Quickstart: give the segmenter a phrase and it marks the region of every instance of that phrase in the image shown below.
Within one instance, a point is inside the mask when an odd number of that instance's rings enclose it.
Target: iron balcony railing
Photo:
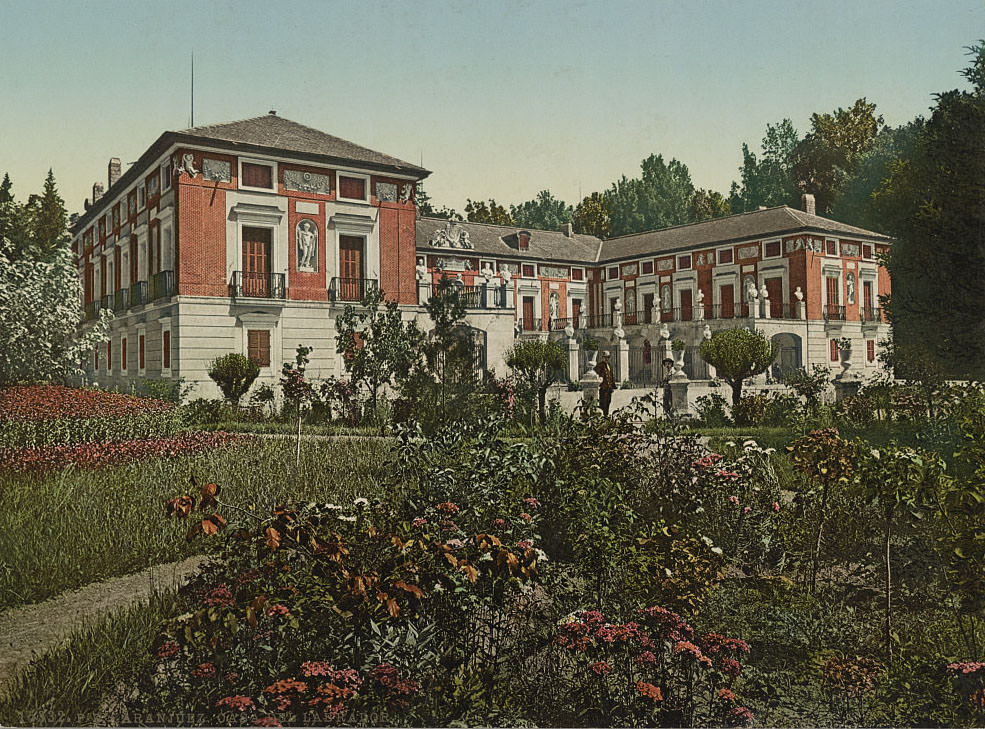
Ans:
[[[570,324],[575,329],[580,329],[581,317],[558,318],[550,319],[548,327],[550,331],[560,331],[565,329]]]
[[[467,308],[482,308],[483,304],[481,287],[477,286],[462,286],[460,289],[460,299],[463,305]]]
[[[155,301],[159,299],[172,297],[174,294],[174,274],[173,270],[166,270],[153,274],[150,281],[148,301]]]
[[[126,311],[129,307],[129,288],[123,288],[116,291],[114,297],[114,312]]]
[[[882,320],[880,307],[865,307],[860,309],[860,318],[863,323],[880,323]]]
[[[134,307],[146,304],[148,301],[148,281],[139,281],[134,283],[130,287],[129,294],[130,306]]]
[[[823,306],[823,317],[825,321],[845,321],[846,317],[845,310],[845,306],[841,305],[829,305],[831,304]]]
[[[101,300],[101,308],[103,309],[114,310],[114,298],[113,294],[105,294]]]
[[[367,293],[378,289],[378,279],[350,278],[333,277],[330,283],[329,290],[329,297],[330,301],[344,301],[357,302],[362,300]]]
[[[286,298],[285,285],[285,273],[275,273],[240,271],[234,271],[230,288],[230,295],[234,298],[257,298],[282,299]]]
[[[522,318],[516,320],[521,331],[542,331],[542,319],[538,317],[526,319]]]
[[[591,315],[588,318],[588,328],[604,328],[613,326],[613,316],[610,312],[609,314]]]
[[[88,302],[84,307],[86,320],[93,320],[98,318],[102,303],[99,299]]]

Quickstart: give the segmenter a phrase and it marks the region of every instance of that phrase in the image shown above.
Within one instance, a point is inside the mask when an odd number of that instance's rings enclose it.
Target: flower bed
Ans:
[[[233,444],[249,440],[249,437],[217,431],[184,433],[173,436],[120,441],[80,443],[59,445],[10,447],[0,448],[0,473],[59,470],[69,466],[90,469],[105,467],[127,462],[159,457],[169,457]]]
[[[11,447],[118,441],[169,435],[177,431],[180,425],[177,411],[171,403],[88,389],[80,389],[54,385],[12,387],[0,390],[0,446]]]

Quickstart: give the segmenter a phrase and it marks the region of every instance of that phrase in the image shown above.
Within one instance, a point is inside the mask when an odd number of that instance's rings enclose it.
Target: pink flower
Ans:
[[[506,526],[506,521],[501,518],[496,518],[492,524],[494,528],[501,528]]]
[[[646,665],[651,664],[655,664],[657,661],[655,654],[651,651],[647,650],[642,652],[636,659],[638,663]]]
[[[157,656],[162,659],[167,659],[172,657],[179,652],[179,647],[174,641],[167,641],[160,646],[157,651]]]
[[[611,671],[611,666],[607,663],[603,661],[598,661],[589,665],[590,670],[591,670],[598,675],[608,675]]]
[[[540,502],[535,498],[529,497],[524,499],[524,503],[532,510],[536,510],[540,506]]]
[[[729,502],[735,505],[738,505],[739,501],[737,496],[733,495],[729,497]]]
[[[288,607],[281,604],[271,605],[271,606],[267,608],[266,613],[269,617],[278,616],[284,616],[289,614],[290,612]]]
[[[443,502],[438,504],[435,508],[440,512],[451,514],[456,514],[459,510],[458,506],[451,502]]]
[[[751,511],[751,507],[749,506],[745,506],[743,509],[743,514],[748,513]]]
[[[721,668],[722,672],[731,677],[737,677],[741,672],[741,666],[739,662],[731,658],[723,658]]]
[[[231,592],[227,586],[223,584],[209,591],[203,600],[203,604],[207,606],[212,606],[219,607],[232,605],[234,602],[234,598]]]
[[[214,664],[210,663],[203,663],[191,671],[192,675],[197,678],[210,678],[216,676],[216,668]]]
[[[447,541],[445,544],[453,549],[459,549],[465,546],[463,542],[460,539],[454,538]]]
[[[267,716],[259,719],[254,722],[253,726],[258,727],[282,727],[283,725],[274,717]]]
[[[772,508],[774,512],[779,512],[780,510],[780,506],[778,502],[774,501],[772,504]]]
[[[521,540],[516,543],[516,547],[523,549],[528,549],[532,548],[533,544],[530,540]]]
[[[412,520],[411,526],[415,528],[419,528],[423,527],[427,525],[427,521],[424,517],[419,517]]]
[[[255,707],[254,703],[250,697],[241,695],[229,696],[219,699],[216,704],[217,707],[224,707],[232,710],[236,710],[241,712]]]
[[[519,514],[519,517],[525,521],[530,522],[532,518],[532,516],[528,513],[524,512]]]

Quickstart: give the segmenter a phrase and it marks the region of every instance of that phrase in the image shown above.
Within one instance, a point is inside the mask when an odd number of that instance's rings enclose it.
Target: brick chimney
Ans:
[[[109,160],[108,167],[108,187],[112,187],[119,179],[121,175],[121,159],[114,157]]]
[[[571,222],[561,225],[561,231],[566,237],[571,238],[573,237],[573,226]]]
[[[815,198],[813,194],[805,194],[802,195],[802,207],[803,211],[814,216],[816,213]]]
[[[105,189],[101,182],[94,182],[92,190],[92,201],[93,205],[103,196]]]

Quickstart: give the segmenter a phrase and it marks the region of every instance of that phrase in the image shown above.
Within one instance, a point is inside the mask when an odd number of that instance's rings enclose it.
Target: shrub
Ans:
[[[731,425],[731,421],[728,414],[728,403],[726,399],[717,393],[709,393],[709,394],[698,397],[696,401],[696,409],[700,420],[705,427],[725,427]]]
[[[212,362],[208,371],[208,375],[219,387],[226,399],[234,406],[238,406],[240,399],[249,389],[259,374],[260,368],[256,362],[238,353],[230,353],[217,358]]]
[[[223,420],[224,401],[220,399],[197,398],[182,407],[182,412],[184,420],[188,425],[199,426],[216,425]]]
[[[772,427],[792,428],[798,421],[797,414],[801,404],[799,399],[794,395],[787,393],[773,393],[768,399],[763,417],[759,424]]]
[[[745,426],[749,425],[756,426],[761,424],[765,421],[769,399],[766,395],[760,394],[741,397],[739,401],[733,404],[732,415],[737,426]]]

